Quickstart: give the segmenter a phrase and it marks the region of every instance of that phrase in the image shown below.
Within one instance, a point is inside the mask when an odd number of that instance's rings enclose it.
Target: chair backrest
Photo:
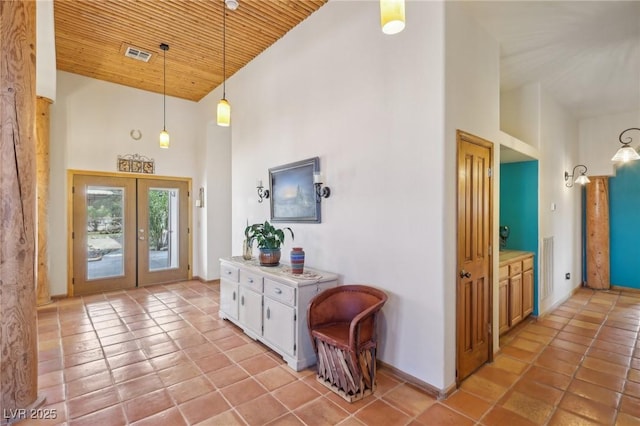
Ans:
[[[308,309],[308,320],[311,327],[316,324],[320,323],[335,322],[349,322],[360,313],[369,308],[377,305],[381,306],[387,301],[387,295],[382,291],[372,287],[364,285],[344,285],[328,289],[316,296],[310,303]]]

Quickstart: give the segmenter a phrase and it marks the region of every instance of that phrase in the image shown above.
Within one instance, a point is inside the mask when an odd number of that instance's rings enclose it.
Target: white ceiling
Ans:
[[[532,82],[540,82],[544,90],[549,93],[578,119],[631,111],[640,109],[640,1],[468,1],[467,5],[472,14],[481,24],[501,44],[501,90],[509,90]]]

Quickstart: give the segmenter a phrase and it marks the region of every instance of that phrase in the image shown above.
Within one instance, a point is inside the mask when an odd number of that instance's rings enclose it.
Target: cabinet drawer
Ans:
[[[529,257],[525,259],[523,259],[523,268],[522,266],[523,271],[526,271],[530,269],[533,269],[533,257]]]
[[[229,281],[234,282],[238,282],[239,280],[239,268],[226,264],[222,263],[224,264],[221,264],[221,278],[223,278]]]
[[[292,306],[296,305],[295,304],[295,288],[290,287],[281,283],[264,278],[264,295]]]
[[[509,276],[512,276],[518,274],[522,272],[522,261],[516,261],[518,262],[514,262],[509,265]]]
[[[499,266],[499,279],[501,280],[509,277],[509,265]]]
[[[244,270],[240,270],[240,283],[248,287],[253,289],[258,292],[263,292],[263,277],[257,274],[249,272]]]

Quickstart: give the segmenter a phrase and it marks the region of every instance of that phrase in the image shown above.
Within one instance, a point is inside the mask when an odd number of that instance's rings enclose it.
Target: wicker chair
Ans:
[[[358,400],[374,392],[376,384],[376,354],[377,344],[376,321],[378,313],[387,300],[386,294],[378,289],[363,285],[344,285],[329,289],[319,294],[310,302],[307,312],[307,320],[313,346],[317,356],[317,380],[350,402]]]

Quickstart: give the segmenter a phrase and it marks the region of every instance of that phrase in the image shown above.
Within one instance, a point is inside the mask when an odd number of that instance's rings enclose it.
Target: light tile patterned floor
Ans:
[[[461,388],[445,401],[436,401],[384,369],[379,370],[377,394],[350,405],[317,383],[311,369],[296,373],[287,367],[276,353],[244,336],[238,328],[218,318],[219,285],[194,281],[57,301],[39,309],[39,389],[47,398],[47,409],[55,409],[56,419],[23,421],[21,425],[67,424],[72,425],[303,425],[528,425],[640,425],[640,345],[637,338],[640,325],[640,293],[581,291],[541,321],[529,320],[502,339],[502,352],[462,384]]]

